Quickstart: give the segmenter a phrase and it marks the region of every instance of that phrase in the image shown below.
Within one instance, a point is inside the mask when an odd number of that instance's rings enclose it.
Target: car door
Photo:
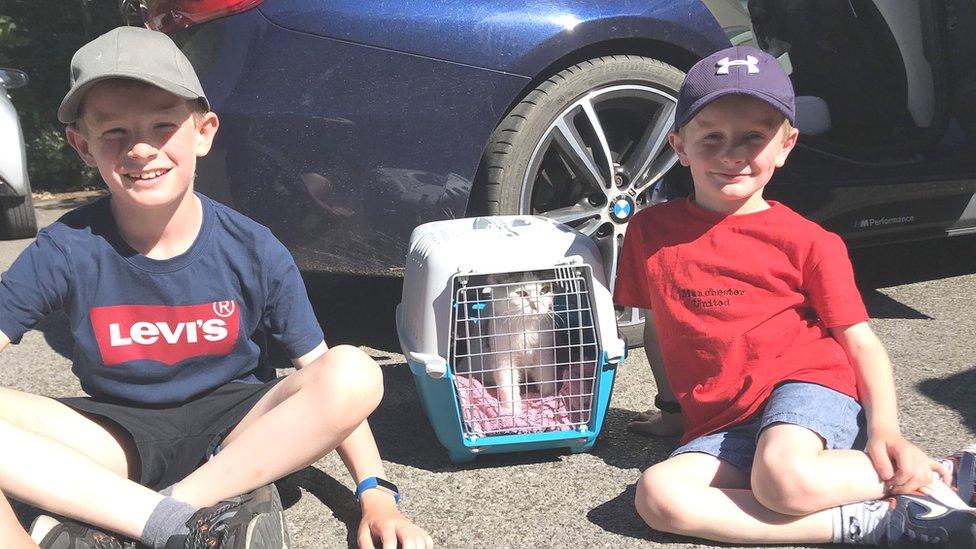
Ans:
[[[972,231],[976,222],[974,195],[976,116],[976,44],[969,38],[976,29],[976,6],[961,0],[751,0],[747,3],[758,45],[784,59],[798,96],[798,123],[805,134],[784,170],[778,171],[767,196],[780,199],[838,233],[854,245],[908,238],[920,238]]]

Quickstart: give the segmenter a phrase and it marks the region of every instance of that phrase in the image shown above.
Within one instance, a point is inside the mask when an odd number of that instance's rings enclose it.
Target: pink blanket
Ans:
[[[593,380],[593,365],[587,365],[583,367],[575,366],[562,373],[557,395],[545,397],[536,392],[529,392],[522,395],[520,413],[513,416],[510,410],[502,406],[493,389],[487,389],[476,379],[459,375],[454,377],[460,399],[462,414],[468,433],[480,436],[488,434],[521,434],[568,430],[590,422]]]

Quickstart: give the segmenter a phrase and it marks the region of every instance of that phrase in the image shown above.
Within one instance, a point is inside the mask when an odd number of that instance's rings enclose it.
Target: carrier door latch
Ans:
[[[418,363],[423,364],[427,375],[434,379],[440,379],[444,377],[447,371],[447,361],[440,356],[414,352],[409,352],[407,358],[412,361]]]

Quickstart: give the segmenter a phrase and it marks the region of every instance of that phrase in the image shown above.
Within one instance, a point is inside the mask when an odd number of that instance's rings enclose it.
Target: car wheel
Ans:
[[[36,217],[31,194],[29,191],[24,197],[0,197],[0,238],[7,239],[18,239],[36,237],[37,229]]]
[[[540,84],[512,109],[495,130],[484,156],[477,204],[488,214],[539,214],[567,224],[592,237],[602,252],[605,272],[612,289],[615,282],[618,259],[628,221],[636,211],[671,197],[674,193],[665,182],[665,176],[678,160],[665,139],[673,124],[677,93],[684,75],[680,70],[660,61],[640,56],[618,55],[591,59],[569,67]],[[632,346],[642,344],[643,314],[635,309],[617,308],[618,328]]]

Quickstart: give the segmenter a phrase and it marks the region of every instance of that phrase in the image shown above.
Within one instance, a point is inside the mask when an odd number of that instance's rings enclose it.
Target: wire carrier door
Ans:
[[[456,276],[453,283],[452,326],[450,360],[465,437],[472,438],[505,434],[573,430],[588,431],[593,414],[595,381],[599,366],[599,338],[595,324],[589,285],[591,274],[588,264],[533,271]]]

